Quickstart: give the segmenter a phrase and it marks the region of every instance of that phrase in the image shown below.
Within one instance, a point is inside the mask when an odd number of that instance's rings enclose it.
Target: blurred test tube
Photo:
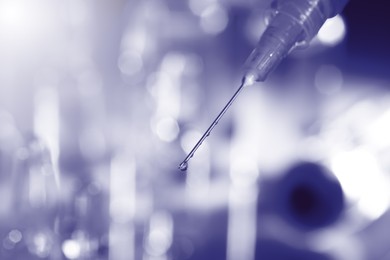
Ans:
[[[110,214],[111,222],[109,232],[109,244],[110,250],[109,259],[116,260],[127,259],[131,258],[136,260],[140,254],[138,251],[136,240],[135,216],[136,210],[136,164],[132,156],[127,153],[123,154],[120,154],[114,157],[111,163],[110,176]]]

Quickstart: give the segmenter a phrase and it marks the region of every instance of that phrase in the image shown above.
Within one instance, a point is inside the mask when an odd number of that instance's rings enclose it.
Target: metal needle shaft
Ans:
[[[192,158],[194,154],[201,145],[205,139],[209,136],[214,127],[215,127],[234,101],[243,88],[245,86],[251,83],[246,81],[248,80],[244,77],[239,88],[237,90],[225,106],[212,123],[203,135],[190,152],[179,166],[180,170],[184,171],[186,170],[188,165],[188,161]]]

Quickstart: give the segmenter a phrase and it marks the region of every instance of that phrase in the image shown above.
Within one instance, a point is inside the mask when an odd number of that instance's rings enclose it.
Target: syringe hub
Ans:
[[[267,28],[261,37],[256,47],[247,60],[245,66],[246,74],[254,76],[257,81],[264,81],[270,72],[276,68],[279,64],[289,53],[295,46],[303,44],[308,44],[328,18],[334,15],[335,8],[340,9],[347,3],[347,0],[278,0],[275,9],[275,14]],[[332,3],[337,1],[337,4]]]

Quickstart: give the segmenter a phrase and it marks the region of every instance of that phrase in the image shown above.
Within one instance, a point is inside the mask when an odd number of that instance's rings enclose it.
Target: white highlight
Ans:
[[[323,44],[328,46],[332,46],[336,45],[341,42],[344,38],[346,33],[346,28],[345,23],[343,19],[340,15],[336,15],[336,16],[327,20],[324,24],[319,31],[317,35],[318,40]]]
[[[369,142],[376,147],[380,149],[385,149],[390,146],[390,109],[376,119],[370,126],[367,133]]]
[[[77,241],[73,240],[67,240],[63,242],[62,246],[62,250],[65,256],[69,259],[77,259],[80,257],[81,253],[81,247],[79,243]]]
[[[2,41],[6,41],[10,44],[18,45],[27,43],[31,45],[35,40],[42,39],[42,36],[45,36],[49,34],[52,27],[55,22],[53,22],[53,10],[50,9],[50,5],[41,0],[36,1],[20,0],[4,0],[0,2],[0,36],[2,37]]]
[[[358,149],[351,151],[340,153],[333,157],[331,163],[331,167],[333,171],[338,178],[346,195],[352,202],[356,202],[359,210],[367,217],[371,219],[375,219],[381,216],[385,212],[389,205],[390,192],[387,187],[388,181],[386,177],[380,169],[377,161],[375,157],[367,151],[362,148],[358,148]]]

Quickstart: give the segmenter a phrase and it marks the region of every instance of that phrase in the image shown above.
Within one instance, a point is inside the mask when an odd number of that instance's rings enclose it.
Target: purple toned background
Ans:
[[[361,1],[351,0],[342,14],[329,21],[307,49],[294,51],[264,83],[257,83],[244,91],[211,135],[191,160],[186,174],[176,168],[239,85],[243,64],[265,27],[271,1],[259,0],[36,0],[0,0],[0,260],[23,259],[198,260],[292,260],[390,260],[389,244],[390,209],[390,59],[389,8],[384,0]]]

